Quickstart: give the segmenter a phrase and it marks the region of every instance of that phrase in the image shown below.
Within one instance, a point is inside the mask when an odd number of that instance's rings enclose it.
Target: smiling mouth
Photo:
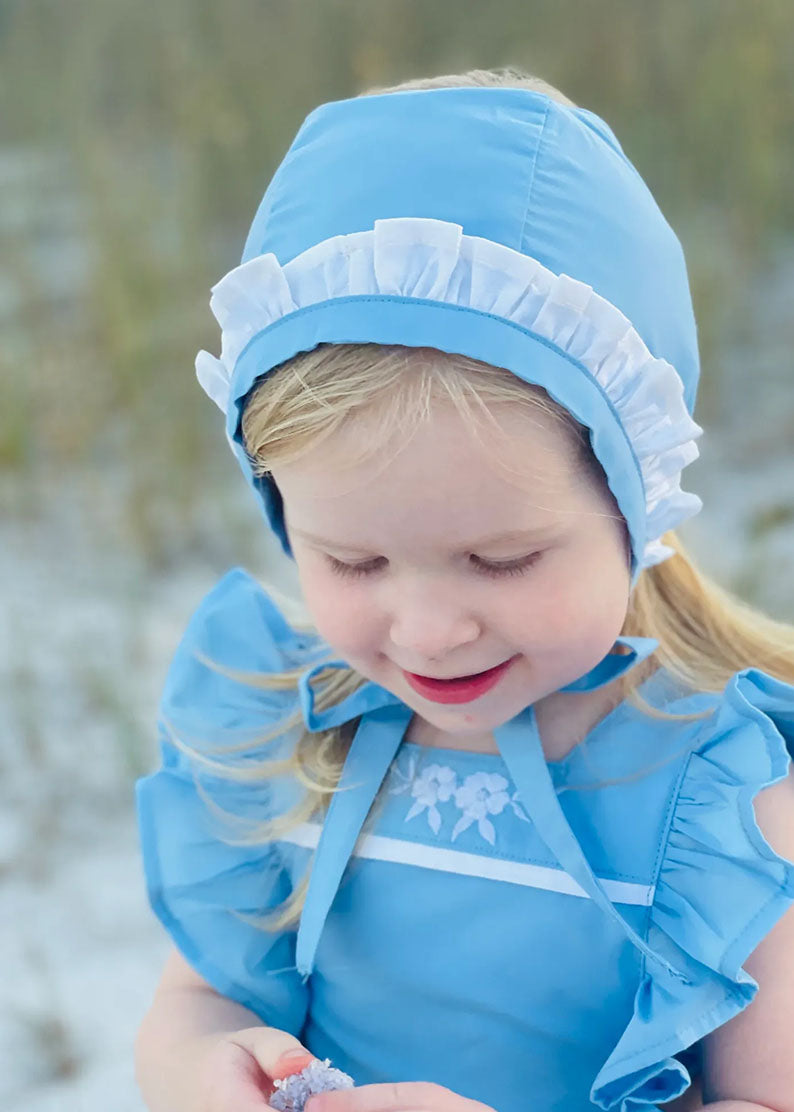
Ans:
[[[437,703],[456,704],[471,702],[490,692],[498,684],[514,662],[518,660],[517,655],[485,671],[464,676],[460,676],[443,679],[422,676],[418,674],[402,671],[408,684],[423,697]]]
[[[409,673],[419,679],[431,680],[435,682],[460,682],[477,678],[491,673],[504,666],[509,661],[504,661],[499,664],[483,671],[475,673],[445,677],[436,677],[415,673]]]

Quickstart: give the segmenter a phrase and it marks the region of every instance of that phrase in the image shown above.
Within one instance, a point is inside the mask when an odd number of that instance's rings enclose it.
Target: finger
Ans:
[[[224,1054],[211,1074],[204,1093],[204,1107],[215,1112],[265,1112],[268,1106],[268,1099],[273,1090],[273,1086],[255,1059],[240,1046],[229,1044],[224,1049]]]
[[[309,1052],[292,1050],[288,1052],[280,1058],[269,1072],[269,1076],[274,1080],[281,1079],[301,1071],[309,1065],[316,1057]]]
[[[318,1094],[310,1098],[306,1105],[305,1112],[494,1112],[488,1106],[461,1096],[442,1086],[428,1082],[400,1082],[362,1086],[358,1088]]]
[[[230,1041],[245,1051],[254,1058],[261,1069],[271,1080],[279,1079],[301,1071],[316,1057],[289,1033],[269,1028],[249,1028],[236,1032]],[[271,1086],[268,1091],[273,1091]]]

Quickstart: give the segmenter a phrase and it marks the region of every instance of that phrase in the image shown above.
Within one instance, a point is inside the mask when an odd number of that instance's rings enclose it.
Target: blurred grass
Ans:
[[[595,5],[572,0],[505,0],[467,7],[454,0],[281,0],[158,0],[0,0],[0,181],[8,319],[0,352],[0,470],[21,476],[82,466],[100,472],[129,464],[126,506],[130,536],[154,564],[165,559],[168,547],[161,522],[164,499],[173,525],[190,527],[211,489],[220,489],[235,467],[225,444],[219,416],[195,383],[192,366],[197,349],[218,350],[218,335],[207,305],[211,285],[238,261],[245,233],[267,182],[306,113],[319,103],[404,78],[512,63],[544,77],[610,122],[682,240],[688,259],[704,366],[699,413],[707,418],[720,392],[719,353],[727,335],[742,339],[741,299],[775,243],[790,240],[794,223],[794,7],[789,0],[665,0],[604,0]],[[50,269],[61,273],[59,293],[52,295]],[[5,153],[15,160],[2,179]]]
[[[794,501],[771,504],[758,509],[751,514],[748,526],[748,531],[752,540],[761,540],[781,526],[785,526],[794,523]]]

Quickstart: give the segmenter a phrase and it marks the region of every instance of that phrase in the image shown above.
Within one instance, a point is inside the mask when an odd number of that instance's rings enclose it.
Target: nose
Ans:
[[[444,595],[431,580],[424,584],[404,585],[394,606],[390,629],[391,643],[403,652],[407,665],[419,672],[423,663],[430,664],[446,660],[455,654],[458,649],[477,640],[481,633],[479,621],[467,611],[461,599]]]

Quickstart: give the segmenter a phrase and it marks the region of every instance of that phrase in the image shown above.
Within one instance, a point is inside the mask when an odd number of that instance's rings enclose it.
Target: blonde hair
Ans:
[[[480,419],[493,420],[489,405],[501,403],[556,423],[590,476],[607,491],[604,474],[591,449],[588,431],[542,390],[506,371],[469,358],[428,349],[370,344],[322,344],[275,367],[254,386],[241,422],[246,449],[259,476],[266,476],[276,464],[293,461],[363,414],[377,422],[374,435],[360,439],[359,463],[401,441],[431,414],[434,398],[452,403],[476,438]],[[734,672],[751,665],[789,682],[794,682],[794,630],[740,602],[698,570],[673,532],[662,538],[676,555],[640,574],[631,597],[623,634],[656,638],[660,645],[650,662],[631,671],[620,682],[619,695],[651,716],[675,719],[697,717],[668,714],[643,700],[636,687],[659,665],[691,691],[720,692]],[[253,844],[276,840],[301,822],[324,813],[337,787],[358,719],[314,734],[306,730],[298,708],[267,733],[230,748],[191,747],[171,729],[171,741],[211,774],[252,784],[287,775],[305,788],[303,798],[288,812],[252,826],[229,844]],[[568,106],[573,103],[542,80],[509,68],[409,81],[393,87],[371,89],[361,95],[438,87],[500,85],[534,89]],[[314,702],[319,711],[336,704],[366,682],[353,668],[321,671]],[[286,760],[261,759],[240,764],[207,756],[209,752],[231,753],[262,746],[294,729],[298,738]],[[303,667],[272,674],[242,674],[203,658],[205,664],[233,678],[266,690],[294,692]],[[308,883],[308,871],[285,902],[258,922],[268,931],[287,928],[298,922]],[[222,810],[199,788],[208,806],[232,821],[235,817]]]

